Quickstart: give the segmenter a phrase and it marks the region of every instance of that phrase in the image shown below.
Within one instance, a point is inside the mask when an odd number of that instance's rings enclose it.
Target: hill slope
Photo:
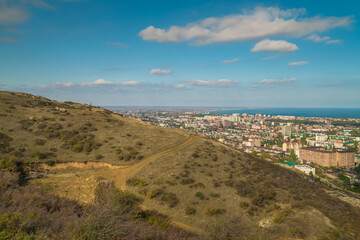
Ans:
[[[207,238],[222,239],[232,238],[247,239],[277,239],[281,238],[326,239],[358,239],[360,226],[359,209],[326,194],[321,187],[309,181],[302,175],[207,139],[179,130],[161,128],[145,124],[139,121],[123,117],[101,108],[67,102],[63,103],[22,93],[0,92],[0,148],[2,163],[14,159],[24,162],[32,172],[41,172],[45,176],[30,181],[30,185],[36,185],[46,192],[88,204],[94,204],[97,198],[96,190],[103,181],[112,182],[116,188],[129,191],[142,199],[141,208],[155,210],[171,218],[173,224],[197,233]]]

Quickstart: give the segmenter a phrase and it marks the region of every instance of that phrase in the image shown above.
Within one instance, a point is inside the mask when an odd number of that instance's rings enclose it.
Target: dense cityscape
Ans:
[[[326,185],[334,182],[337,187],[355,192],[360,192],[360,157],[358,144],[360,140],[360,119],[349,119],[285,116],[275,116],[260,114],[250,115],[246,113],[241,114],[235,113],[231,115],[217,114],[201,110],[173,108],[164,109],[148,108],[111,108],[112,111],[158,126],[170,128],[178,128],[198,133],[208,138],[214,139],[225,144],[282,165],[282,166],[296,169],[312,176],[318,180],[326,181]]]

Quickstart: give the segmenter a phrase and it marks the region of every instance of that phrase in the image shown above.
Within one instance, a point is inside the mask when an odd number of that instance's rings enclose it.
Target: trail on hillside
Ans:
[[[126,190],[126,180],[130,177],[136,172],[149,163],[164,155],[169,153],[180,149],[189,145],[193,143],[195,139],[195,137],[191,136],[186,141],[179,145],[168,149],[162,152],[153,155],[147,158],[146,158],[140,162],[130,166],[126,168],[116,170],[117,174],[117,175],[114,180],[115,186],[120,189],[122,190]]]

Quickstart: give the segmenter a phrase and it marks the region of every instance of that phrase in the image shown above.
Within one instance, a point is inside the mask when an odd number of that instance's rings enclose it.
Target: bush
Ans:
[[[196,180],[189,178],[185,178],[187,179],[183,179],[179,182],[184,185],[194,183],[195,181]]]
[[[45,145],[46,141],[43,139],[36,139],[35,141],[35,145],[37,145],[41,146]]]
[[[204,212],[206,215],[211,216],[212,216],[225,213],[226,211],[225,209],[217,208],[216,206],[212,206],[207,208],[206,208]]]
[[[164,192],[161,197],[161,200],[166,203],[167,203],[170,208],[174,207],[179,203],[179,199],[177,197],[175,193],[169,192],[171,193]]]
[[[127,180],[127,184],[134,186],[146,186],[149,184],[143,180],[142,180],[138,178],[131,178]]]
[[[196,152],[195,152],[191,155],[195,158],[199,158],[200,157],[198,153]]]
[[[196,209],[192,207],[186,206],[184,210],[185,212],[185,214],[190,215],[195,214],[196,213]]]
[[[5,153],[7,148],[10,146],[10,143],[13,139],[9,136],[3,133],[0,133],[0,152],[1,152]]]
[[[239,204],[240,207],[244,209],[247,209],[249,207],[249,203],[248,203],[244,201],[240,201]]]
[[[155,189],[157,190],[149,191],[147,192],[146,195],[149,199],[152,199],[157,197],[161,195],[163,192],[161,189]]]
[[[84,148],[83,144],[81,143],[77,143],[79,144],[75,144],[72,149],[73,151],[78,152],[82,152]]]
[[[96,155],[95,159],[98,160],[100,160],[104,158],[104,156],[100,154]]]
[[[273,223],[278,224],[279,224],[283,223],[285,219],[292,211],[290,208],[287,208],[285,209],[276,215],[273,219]]]
[[[195,196],[200,199],[203,200],[205,199],[205,197],[203,193],[201,192],[196,192]]]
[[[51,161],[53,160],[49,161],[46,161],[45,164],[47,164],[49,166],[54,166],[55,165],[55,161]]]

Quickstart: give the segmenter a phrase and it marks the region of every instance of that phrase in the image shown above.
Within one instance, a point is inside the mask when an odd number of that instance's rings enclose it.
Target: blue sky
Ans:
[[[130,1],[114,0],[0,0],[0,89],[27,92],[63,101],[68,100],[98,105],[151,106],[216,106],[239,107],[360,107],[360,46],[359,17],[360,2],[351,0],[337,1],[202,1],[160,1],[134,0]]]

